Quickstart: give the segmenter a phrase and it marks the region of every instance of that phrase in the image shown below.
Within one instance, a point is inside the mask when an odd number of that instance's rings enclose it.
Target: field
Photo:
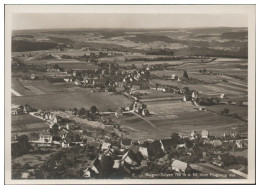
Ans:
[[[210,111],[212,111],[218,113],[222,113],[220,112],[227,108],[229,110],[229,114],[238,114],[242,119],[247,120],[248,118],[248,107],[246,106],[229,105],[228,105],[217,105],[213,106],[209,106],[206,108]]]
[[[193,130],[200,132],[204,129],[207,129],[211,135],[216,136],[222,136],[225,131],[230,132],[239,129],[243,128],[244,122],[212,113],[211,112],[192,111],[188,112],[177,112],[173,114],[169,115],[154,115],[144,118],[156,125],[156,128],[152,127],[149,123],[140,118],[133,116],[124,117],[120,122],[124,131],[125,131],[127,136],[137,139],[146,139],[148,138],[153,139],[168,138],[172,132],[179,132],[188,135]]]
[[[40,60],[34,61],[36,60],[28,61],[27,62],[28,64],[33,65],[37,65],[39,67],[45,67],[45,65],[48,65],[50,67],[56,64],[61,68],[66,69],[64,70],[69,69],[83,70],[88,69],[93,69],[97,68],[97,66],[91,63],[89,63],[72,59],[70,60]]]
[[[25,115],[12,115],[11,119],[12,129],[11,127],[12,135],[17,134],[18,136],[24,134],[28,134],[29,136],[29,139],[36,140],[38,139],[38,137],[32,136],[30,136],[31,133],[37,133],[44,130],[49,128],[48,124],[44,121],[27,114],[23,114]]]

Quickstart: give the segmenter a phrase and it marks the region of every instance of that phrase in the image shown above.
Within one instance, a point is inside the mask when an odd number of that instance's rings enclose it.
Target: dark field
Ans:
[[[39,135],[39,131],[40,132],[49,128],[48,124],[44,121],[28,114],[23,114],[25,115],[12,115],[11,120],[12,128],[11,126],[12,138],[13,140],[14,138],[15,133],[18,136],[25,134],[23,135],[28,135],[29,139],[32,140],[38,140]]]

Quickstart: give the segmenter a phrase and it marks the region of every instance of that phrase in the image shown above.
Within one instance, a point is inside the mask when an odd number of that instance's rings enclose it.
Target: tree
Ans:
[[[78,112],[79,116],[81,116],[86,114],[86,112],[85,108],[82,107]]]
[[[207,70],[205,69],[203,69],[203,74],[205,74]]]
[[[189,79],[189,77],[187,71],[185,70],[183,74],[183,77],[187,79]]]
[[[73,108],[72,113],[74,115],[76,115],[78,113],[78,109],[77,108]]]
[[[229,113],[229,109],[225,108],[222,112],[221,110],[221,114],[223,115],[227,115]]]
[[[55,69],[59,69],[59,65],[58,64],[54,64],[53,68]]]
[[[171,139],[179,139],[180,138],[178,133],[172,132],[171,137],[170,135]]]
[[[73,72],[74,71],[70,68],[66,70],[68,74],[72,74]]]
[[[12,154],[12,156],[18,156],[23,155],[29,152],[31,148],[32,148],[27,135],[22,135],[17,138],[17,143],[14,143],[14,145],[12,145],[12,150],[11,148]]]
[[[97,113],[98,110],[96,106],[91,106],[90,109],[91,114],[93,114]]]

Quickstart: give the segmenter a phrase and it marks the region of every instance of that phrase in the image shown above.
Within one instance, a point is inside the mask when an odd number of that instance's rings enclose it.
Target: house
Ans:
[[[75,69],[72,74],[74,78],[75,77],[78,76],[78,73]]]
[[[69,78],[64,78],[64,81],[67,82],[73,82],[73,78],[71,77],[67,77]]]
[[[43,131],[45,132],[41,132],[39,136],[39,142],[47,143],[51,143],[52,141],[52,136],[49,131]]]
[[[176,159],[173,159],[173,161],[171,165],[172,169],[173,170],[179,173],[187,173],[191,172],[191,167],[186,163]]]
[[[149,115],[149,112],[147,108],[143,108],[142,111],[142,116],[146,116]]]
[[[23,107],[23,111],[24,113],[28,113],[32,111],[33,109],[30,105],[26,104],[21,107]]]
[[[201,135],[202,138],[207,139],[209,135],[209,134],[208,130],[202,130]]]
[[[199,93],[195,91],[193,91],[192,94],[192,99],[195,100],[198,98]]]
[[[173,139],[162,139],[161,141],[160,139],[161,149],[165,152],[170,151],[175,148]]]
[[[70,132],[68,131],[67,130],[63,128],[59,133],[58,135],[63,139],[67,137],[67,134]]]
[[[236,140],[236,145],[238,149],[243,149],[243,144],[242,140]]]
[[[92,162],[89,167],[85,170],[84,171],[83,176],[86,178],[90,178],[92,176],[99,174],[99,173],[101,166],[101,161],[96,157]]]
[[[30,177],[30,173],[28,172],[22,172],[21,175],[21,179],[28,179]]]
[[[180,149],[184,148],[185,150],[186,146],[186,143],[182,144],[177,144],[176,150],[177,149],[179,149],[182,148]]]
[[[103,150],[107,150],[111,148],[111,143],[108,143],[104,142],[101,147],[102,152]]]
[[[172,80],[176,79],[176,75],[174,74],[172,74],[171,77]]]
[[[60,70],[61,69],[49,68],[48,67],[47,72],[59,72]]]
[[[166,92],[166,89],[162,87],[157,87],[157,90],[162,92]]]
[[[223,99],[224,99],[225,95],[223,92],[221,95],[220,93],[220,98]]]
[[[197,134],[196,131],[191,131],[190,138],[192,140],[196,139],[197,138]]]
[[[132,85],[131,90],[135,91],[136,90],[140,90],[140,86],[138,85]]]
[[[77,79],[74,81],[75,85],[80,86],[81,85],[81,81],[78,79]]]
[[[11,107],[11,114],[14,115],[18,115],[23,113],[23,106],[13,105]]]
[[[221,167],[225,164],[224,163],[219,155],[218,157],[213,160],[212,162],[213,164],[218,166]]]
[[[212,145],[216,146],[214,147],[221,146],[222,145],[222,141],[218,140],[213,140],[212,143]]]
[[[68,137],[64,138],[62,140],[61,146],[62,144],[62,148],[66,148],[70,147],[71,143],[71,139]]]
[[[122,156],[122,160],[120,160],[124,163],[127,163],[128,165],[135,166],[139,166],[141,164],[141,160],[138,158],[137,157],[135,153],[131,150],[129,150]]]
[[[121,139],[121,143],[119,144],[121,144],[121,148],[127,148],[128,149],[132,144],[132,140],[130,139],[125,139],[127,138],[123,139],[125,138]]]
[[[116,85],[121,88],[124,87],[125,84],[122,82],[116,82]]]
[[[149,155],[148,153],[148,149],[144,147],[140,147],[139,149],[139,153],[140,152],[144,159],[148,159]]]
[[[114,160],[114,163],[113,168],[115,169],[119,169],[121,165],[121,159],[117,160]]]
[[[33,80],[36,79],[36,75],[35,74],[31,74],[30,78]]]

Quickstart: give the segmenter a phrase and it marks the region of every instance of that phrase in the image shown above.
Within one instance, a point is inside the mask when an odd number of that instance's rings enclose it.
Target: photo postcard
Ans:
[[[5,184],[255,184],[255,11],[255,5],[5,5]]]

